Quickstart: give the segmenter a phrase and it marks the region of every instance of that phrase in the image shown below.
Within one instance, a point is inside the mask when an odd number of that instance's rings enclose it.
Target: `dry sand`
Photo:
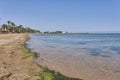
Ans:
[[[26,40],[27,34],[0,34],[0,80],[23,80],[28,77],[30,77],[30,80],[36,80],[37,77],[35,76],[37,72],[38,73],[40,70],[40,69],[37,65],[36,66],[33,62],[32,58],[22,59],[25,54],[22,50],[21,48],[23,48],[19,45],[22,43]]]

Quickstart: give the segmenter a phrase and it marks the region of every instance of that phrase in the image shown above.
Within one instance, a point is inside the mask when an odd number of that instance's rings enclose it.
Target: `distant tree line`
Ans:
[[[45,31],[44,34],[62,34],[64,32],[60,31],[57,31],[53,32]]]
[[[0,28],[0,33],[40,33],[40,31],[38,30],[32,29],[28,27],[25,27],[22,25],[17,26],[16,24],[10,21],[7,21],[7,24],[3,24]]]
[[[52,32],[54,31],[50,32],[50,31],[41,32],[38,30],[32,29],[28,27],[24,27],[23,25],[17,25],[13,22],[11,21],[7,21],[7,23],[6,24],[2,24],[0,27],[0,33],[37,33],[50,34],[62,34],[64,32],[60,31],[56,31]],[[0,17],[0,19],[1,19],[1,18]]]

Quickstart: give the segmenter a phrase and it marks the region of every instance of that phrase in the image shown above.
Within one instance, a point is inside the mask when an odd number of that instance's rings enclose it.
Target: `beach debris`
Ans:
[[[0,80],[10,80],[8,79],[12,74],[13,73],[8,73],[0,77]]]

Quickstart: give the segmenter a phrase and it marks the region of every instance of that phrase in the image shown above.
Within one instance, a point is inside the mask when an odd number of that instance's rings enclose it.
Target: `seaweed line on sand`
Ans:
[[[48,69],[47,67],[41,66],[41,65],[36,63],[36,65],[42,69],[43,70],[39,72],[36,76],[40,77],[36,80],[82,80],[84,79],[74,78],[73,78],[65,76],[58,72],[56,72],[53,70]],[[31,51],[27,46],[26,42],[27,41],[31,38],[28,36],[26,36],[26,41],[20,45],[22,46],[22,50],[24,51],[25,54],[26,52],[26,56],[25,56],[21,59],[27,59],[25,58],[32,57],[33,59],[37,59],[37,57],[39,57],[37,53],[38,52]],[[23,79],[26,80],[31,80],[29,78],[25,78],[27,79]]]

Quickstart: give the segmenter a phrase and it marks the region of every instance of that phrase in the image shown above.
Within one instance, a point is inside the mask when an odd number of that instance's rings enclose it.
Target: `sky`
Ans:
[[[0,21],[0,25],[7,22],[8,20],[12,21],[18,25],[22,24],[23,25],[26,27],[29,27],[34,29],[38,29],[42,31],[54,31],[59,30],[67,32],[120,32],[120,0],[0,0],[0,17],[1,17]]]

